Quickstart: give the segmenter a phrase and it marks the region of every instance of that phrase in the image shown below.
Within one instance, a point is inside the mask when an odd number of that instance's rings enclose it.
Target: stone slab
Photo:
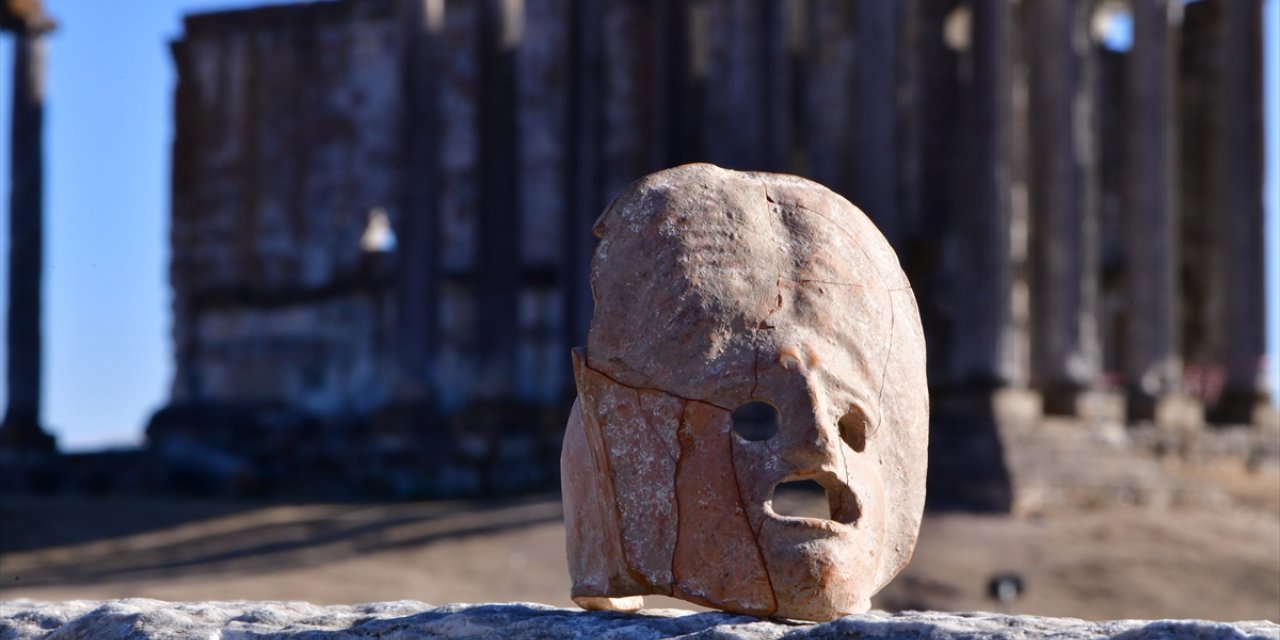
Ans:
[[[908,612],[896,614],[875,611],[819,624],[763,619],[717,612],[692,612],[676,610],[646,610],[633,614],[579,611],[529,603],[432,605],[415,601],[323,606],[300,602],[168,602],[146,599],[128,599],[111,601],[72,601],[57,603],[17,600],[0,602],[0,640],[31,640],[47,638],[94,638],[100,640],[170,638],[324,638],[328,640],[367,638],[423,639],[430,638],[610,638],[615,640],[675,638],[765,639],[843,638],[940,639],[981,637],[1018,638],[1203,638],[1280,638],[1280,625],[1265,621],[1223,623],[1198,620],[1128,620],[1095,622],[1076,619],[977,613]]]
[[[1123,424],[1126,420],[1126,402],[1123,394],[1111,391],[1095,390],[1050,390],[1043,392],[1043,406],[1046,414],[1076,417],[1083,421],[1094,423],[1102,423]]]

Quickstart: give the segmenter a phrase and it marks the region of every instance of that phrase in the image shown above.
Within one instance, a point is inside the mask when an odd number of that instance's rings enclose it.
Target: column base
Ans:
[[[940,394],[934,398],[932,410],[934,415],[955,419],[995,419],[1029,425],[1037,423],[1044,415],[1043,402],[1040,394],[1034,390],[1013,388],[1001,388],[985,392],[967,392]]]
[[[57,453],[56,439],[37,424],[27,421],[7,421],[0,425],[0,451],[7,455],[30,456],[52,455]]]
[[[955,509],[1008,512],[1014,508],[1018,492],[1009,473],[1006,445],[1010,432],[1032,432],[1041,419],[1041,401],[1038,393],[1024,389],[1001,388],[936,394],[932,397],[927,498],[930,509]]]
[[[1133,443],[1123,424],[1125,401],[1124,394],[1092,391],[1058,395],[1059,406],[1081,415],[1057,417],[1043,415],[1042,408],[1050,401],[1035,391],[1019,389],[999,389],[965,394],[940,394],[934,398],[930,437],[928,504],[933,509],[957,508],[1000,511],[1026,515],[1051,509],[1093,507],[1101,505],[1166,505],[1199,501],[1199,490],[1167,472],[1152,452]],[[1188,406],[1174,399],[1152,409],[1161,415],[1178,416]]]
[[[43,494],[57,489],[63,476],[59,471],[61,460],[56,449],[55,438],[30,420],[15,420],[11,418],[0,426],[0,494],[10,492]]]
[[[1090,389],[1059,389],[1043,391],[1043,399],[1044,412],[1048,415],[1069,416],[1092,422],[1113,422],[1124,423],[1126,419],[1126,405],[1124,395],[1116,392]]]
[[[1228,390],[1207,413],[1208,420],[1215,424],[1249,424],[1262,429],[1280,429],[1280,413],[1272,402],[1268,394],[1250,390],[1246,391],[1234,391]]]
[[[1205,413],[1203,405],[1197,398],[1181,393],[1169,393],[1157,396],[1153,396],[1137,391],[1131,391],[1127,398],[1127,419],[1131,421],[1149,421],[1164,429],[1184,431],[1193,431],[1202,429],[1205,423]]]

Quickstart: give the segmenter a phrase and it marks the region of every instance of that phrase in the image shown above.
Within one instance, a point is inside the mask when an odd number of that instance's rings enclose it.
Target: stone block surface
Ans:
[[[848,638],[929,639],[938,640],[979,637],[1018,638],[1199,638],[1280,638],[1280,624],[1264,621],[1226,623],[1195,620],[1130,620],[1095,622],[1074,619],[982,613],[910,612],[891,614],[875,611],[819,624],[764,619],[724,613],[671,610],[647,610],[633,614],[579,611],[529,603],[432,605],[415,601],[323,606],[300,602],[168,602],[144,599],[108,601],[71,601],[56,603],[18,600],[0,602],[0,640],[91,638],[100,640],[173,638],[246,639],[339,639],[376,638],[407,640],[434,638],[610,638],[614,640],[673,638],[763,639]]]

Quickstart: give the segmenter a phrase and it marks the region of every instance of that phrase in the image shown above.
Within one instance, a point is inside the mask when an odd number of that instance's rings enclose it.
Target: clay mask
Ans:
[[[617,197],[597,223],[591,282],[596,304],[586,347],[573,352],[578,397],[569,419],[562,457],[562,479],[573,599],[585,608],[638,609],[644,594],[663,594],[734,612],[819,621],[867,610],[870,598],[906,564],[913,550],[924,504],[928,411],[924,340],[914,296],[889,244],[866,216],[841,197],[818,184],[793,176],[736,172],[704,164],[681,166],[646,176]],[[830,515],[827,519],[779,516],[771,505],[778,484],[810,479],[826,490]]]

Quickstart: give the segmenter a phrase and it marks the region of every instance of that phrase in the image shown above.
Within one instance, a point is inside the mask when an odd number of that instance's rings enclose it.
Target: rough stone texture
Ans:
[[[395,266],[389,257],[363,251],[360,241],[371,211],[380,210],[400,229],[401,139],[396,125],[404,118],[398,88],[403,29],[389,3],[336,3],[310,14],[283,11],[244,15],[234,30],[215,17],[193,16],[185,21],[185,37],[172,48],[180,80],[175,95],[178,128],[174,151],[170,278],[174,291],[176,361],[172,402],[294,402],[321,415],[366,414],[393,392],[395,347],[388,337],[395,305],[388,288]]]
[[[330,640],[365,638],[423,639],[428,638],[611,638],[615,640],[674,638],[770,639],[838,638],[935,639],[993,637],[1013,639],[1058,637],[1143,639],[1148,638],[1280,638],[1280,625],[1263,621],[1225,623],[1191,620],[1089,622],[1077,619],[976,613],[911,612],[895,615],[877,611],[820,624],[807,624],[714,612],[698,613],[674,610],[648,610],[638,614],[575,611],[536,604],[454,604],[437,607],[413,600],[355,605],[319,606],[301,602],[207,602],[173,603],[141,598],[105,602],[81,601],[50,603],[21,600],[0,603],[0,640],[79,638],[135,640],[167,638],[323,638]]]
[[[573,596],[586,606],[600,606],[603,598],[660,593],[739,613],[822,620],[868,609],[870,597],[906,564],[914,546],[924,500],[928,413],[924,340],[913,295],[891,247],[863,213],[826,187],[794,176],[736,172],[696,163],[651,174],[624,191],[598,221],[592,282],[597,304],[586,348],[574,353],[579,398],[567,428],[562,466]],[[770,504],[780,482],[814,481],[827,490],[831,519],[780,517]],[[766,402],[778,411],[780,428],[767,439],[750,439],[735,431],[733,411],[751,402]]]

